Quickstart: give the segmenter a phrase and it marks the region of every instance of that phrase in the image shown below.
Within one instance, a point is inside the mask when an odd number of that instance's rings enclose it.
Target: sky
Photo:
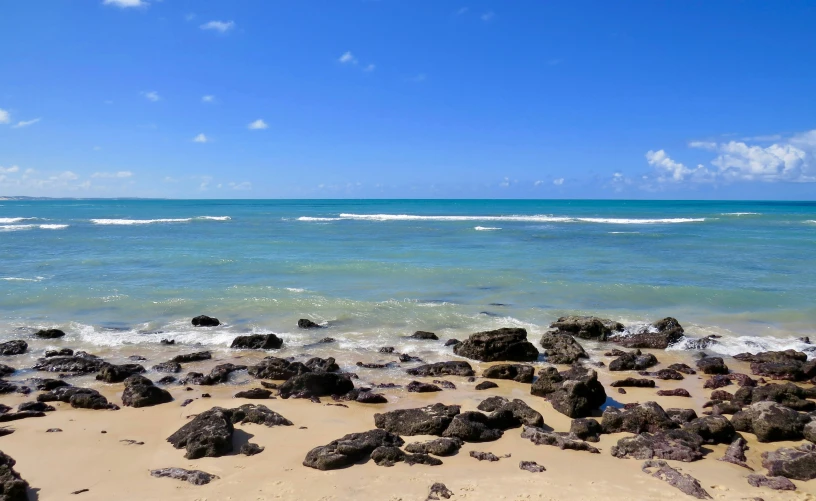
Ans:
[[[0,6],[0,195],[75,197],[266,198],[602,198],[649,199],[816,199],[816,3],[809,1],[654,1],[242,0],[8,0]]]

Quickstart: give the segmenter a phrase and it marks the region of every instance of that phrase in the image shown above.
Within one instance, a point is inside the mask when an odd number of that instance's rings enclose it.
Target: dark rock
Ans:
[[[661,380],[683,380],[684,376],[678,371],[671,369],[662,369],[655,372],[649,372],[643,371],[639,372],[639,375],[644,376],[649,376],[654,377]]]
[[[51,412],[56,410],[54,407],[43,402],[38,402],[33,401],[29,402],[25,402],[18,405],[18,411],[48,412]]]
[[[349,434],[324,446],[317,447],[308,452],[302,465],[321,470],[332,470],[345,467],[370,457],[373,451],[379,447],[398,447],[403,445],[404,441],[398,436],[380,429],[365,432]]]
[[[0,414],[0,422],[7,422],[19,420],[28,418],[37,417],[45,417],[45,413],[41,411],[25,410],[27,411],[20,411],[13,413]]]
[[[491,381],[483,381],[475,386],[475,390],[485,390],[495,388],[499,387],[498,386],[497,384]]]
[[[234,429],[232,419],[232,413],[226,409],[215,407],[198,415],[192,420],[166,439],[177,449],[186,449],[185,458],[190,459],[198,459],[202,457],[219,457],[233,451],[232,438]]]
[[[21,387],[11,382],[0,379],[0,394],[6,394],[16,392],[21,392]]]
[[[597,454],[601,452],[598,449],[591,445],[587,442],[579,439],[575,436],[568,433],[561,433],[548,431],[538,427],[530,426],[525,426],[520,437],[528,439],[537,445],[543,445],[556,446],[563,450],[572,450],[585,451]]]
[[[479,404],[478,409],[485,410],[491,414],[488,417],[490,427],[504,430],[512,428],[516,428],[523,425],[540,427],[544,425],[543,418],[541,414],[530,407],[523,401],[519,399],[515,399],[511,401],[504,400],[504,402],[497,406],[491,405],[496,402],[488,399]],[[485,409],[492,408],[488,411]]]
[[[65,357],[55,357],[44,359],[39,359],[33,368],[38,370],[52,372],[77,373],[89,373],[99,371],[105,363],[102,359],[84,352],[80,351],[71,356]]]
[[[34,335],[34,337],[42,339],[55,339],[60,338],[65,336],[65,332],[61,330],[57,329],[45,329],[37,331]]]
[[[157,384],[161,384],[165,385],[167,384],[171,384],[177,381],[177,378],[176,378],[172,376],[165,376],[156,381]]]
[[[457,355],[485,362],[502,361],[535,361],[538,357],[538,352],[534,345],[527,340],[527,330],[520,328],[503,328],[498,330],[481,332],[473,334],[465,341],[454,346],[453,350]]]
[[[610,384],[611,387],[631,387],[654,388],[655,386],[655,381],[650,379],[640,379],[629,377],[622,380],[615,381]]]
[[[179,480],[186,481],[194,485],[204,485],[220,477],[198,470],[190,470],[179,468],[164,468],[160,469],[151,470],[150,474],[154,477],[160,478],[164,477]]]
[[[229,375],[233,372],[247,369],[247,366],[243,365],[237,365],[230,363],[220,364],[214,367],[208,375],[198,379],[194,384],[205,385],[213,385],[221,383],[226,383],[229,379]]]
[[[545,349],[545,354],[549,362],[555,364],[572,364],[583,358],[589,358],[582,346],[569,334],[561,331],[551,331],[545,333],[540,341],[541,346]]]
[[[279,385],[275,383],[270,383],[265,381],[261,381],[261,386],[267,389],[274,390],[278,390],[280,385]]]
[[[382,347],[379,349],[379,353],[389,354],[394,353],[395,349],[394,347]]]
[[[519,464],[519,468],[523,470],[529,471],[534,473],[538,473],[546,471],[546,469],[544,466],[540,465],[533,461],[521,461]]]
[[[269,399],[273,392],[267,389],[257,388],[252,389],[239,392],[234,395],[234,398],[257,399]]]
[[[441,362],[430,364],[420,366],[405,370],[409,375],[426,377],[430,376],[435,377],[448,375],[465,376],[472,376],[475,374],[470,364],[466,362],[454,361]]]
[[[411,381],[406,387],[407,391],[420,393],[435,392],[442,391],[440,387],[433,384],[425,383],[417,381]]]
[[[377,427],[396,434],[409,436],[414,435],[433,435],[440,436],[447,429],[454,417],[460,413],[460,407],[456,405],[447,406],[441,403],[437,403],[426,407],[410,409],[401,409],[383,413],[374,414],[375,423]]]
[[[688,375],[693,375],[697,372],[685,363],[676,363],[669,366],[668,365],[668,369],[674,370],[681,373]]]
[[[728,374],[729,370],[721,357],[704,357],[696,362],[697,368],[705,374],[711,375],[718,374],[723,375]]]
[[[617,349],[613,349],[609,351],[604,353],[604,356],[611,357],[618,357],[626,354],[627,352]]]
[[[300,319],[297,324],[299,328],[304,329],[308,329],[321,328],[321,325],[318,324],[308,319]]]
[[[545,397],[557,411],[573,418],[589,416],[593,410],[600,408],[606,401],[606,392],[597,378],[597,374],[594,370],[583,368],[579,366],[573,366],[570,370],[559,373],[554,367],[548,367],[539,372],[539,378],[531,385],[531,395]]]
[[[2,364],[0,364],[0,377],[4,377],[12,374],[17,370],[12,367]]]
[[[318,357],[313,357],[304,363],[304,365],[314,372],[337,372],[341,369],[333,357],[329,357],[325,359]]]
[[[178,373],[182,371],[182,366],[178,362],[170,361],[160,363],[152,367],[152,369],[158,372],[169,373]]]
[[[669,430],[659,432],[654,434],[644,433],[631,437],[623,437],[610,450],[612,456],[620,458],[647,459],[657,459],[674,460],[688,462],[702,459],[701,445],[703,440],[698,436],[683,430]]]
[[[248,373],[254,377],[260,379],[287,380],[295,376],[311,372],[310,368],[299,362],[291,362],[282,358],[272,357],[266,357],[257,364],[248,368]]]
[[[600,435],[604,433],[603,428],[597,420],[589,418],[581,418],[572,420],[570,428],[570,433],[580,439],[591,442],[598,442],[600,438]]]
[[[359,367],[371,369],[383,369],[391,367],[389,366],[391,365],[387,364],[365,363],[359,361],[355,364]]]
[[[723,457],[718,459],[721,461],[727,462],[752,470],[754,469],[746,464],[747,459],[745,453],[747,447],[747,443],[745,439],[741,437],[737,437],[728,447]]]
[[[171,362],[182,363],[187,363],[208,360],[212,358],[211,352],[207,351],[200,352],[192,353],[189,354],[179,355],[173,358]]]
[[[769,476],[780,476],[792,479],[805,481],[816,478],[816,447],[812,444],[806,444],[793,448],[782,448],[772,451],[762,453],[762,466],[767,469]]]
[[[59,379],[53,379],[45,378],[43,379],[37,378],[32,379],[37,390],[46,391],[50,391],[58,387],[71,386],[71,385],[63,380]]]
[[[523,364],[500,364],[489,367],[483,371],[482,377],[492,379],[498,379],[513,380],[522,383],[531,383],[534,378],[534,369],[532,366]]]
[[[22,340],[13,340],[1,343],[0,344],[0,355],[8,356],[9,355],[17,355],[25,353],[27,350],[28,346],[26,342]]]
[[[161,339],[160,344],[163,345],[174,345],[176,344],[176,340]]]
[[[702,350],[706,349],[711,346],[718,343],[717,339],[722,337],[718,335],[710,335],[702,338],[694,339],[687,339],[684,346],[684,349],[689,350]]]
[[[665,461],[646,460],[643,465],[642,470],[653,477],[664,481],[675,487],[686,494],[699,499],[710,499],[711,497],[700,484],[698,480],[688,474],[684,474],[668,465]]]
[[[753,387],[757,386],[757,381],[753,379],[749,376],[744,374],[736,373],[731,373],[726,376],[732,381],[736,381],[740,387]]]
[[[776,403],[763,401],[751,405],[733,416],[731,422],[736,430],[756,434],[758,442],[771,442],[783,440],[800,440],[803,436],[804,426],[810,421],[810,417]]]
[[[462,342],[456,339],[448,339],[444,344],[444,346],[448,347],[449,346],[454,346],[461,343]]]
[[[735,359],[745,362],[776,363],[791,361],[807,362],[807,354],[803,352],[799,352],[791,349],[783,351],[776,351],[762,352],[757,354],[745,353],[741,353],[734,356]]]
[[[454,383],[444,380],[433,380],[432,382],[445,389],[456,389],[456,387]]]
[[[458,452],[463,444],[462,440],[458,438],[438,438],[424,443],[416,442],[408,444],[405,448],[408,453],[431,454],[438,456],[450,456]]]
[[[46,433],[53,433],[62,432],[63,430],[59,428],[50,428],[46,430]]]
[[[712,415],[731,415],[736,413],[742,410],[742,406],[733,403],[727,402],[721,402],[712,406]]]
[[[186,399],[182,402],[181,407],[185,407],[190,404],[195,400],[192,399]]]
[[[779,380],[802,381],[813,378],[816,374],[816,361],[807,362],[807,354],[793,350],[784,350],[786,351],[765,352],[754,355],[748,353],[738,354],[733,357],[739,360],[751,363],[751,370],[753,374]]]
[[[263,452],[265,448],[257,444],[248,442],[240,446],[239,453],[248,456],[252,456]]]
[[[27,492],[29,485],[14,468],[16,461],[5,453],[0,452],[0,498],[4,501],[28,501],[29,497]]]
[[[610,406],[603,411],[601,425],[605,433],[627,432],[636,434],[644,432],[654,433],[660,431],[673,429],[678,427],[677,423],[671,419],[661,406],[654,402],[646,402],[622,411]]]
[[[736,433],[734,427],[729,420],[722,416],[718,415],[712,415],[698,418],[682,426],[683,430],[699,435],[703,439],[704,443],[711,444],[730,444],[733,440]]]
[[[368,389],[360,389],[356,388],[342,395],[333,395],[333,398],[337,401],[355,401],[360,403],[373,404],[380,404],[388,402],[387,398],[381,394],[372,392]]]
[[[766,487],[775,490],[796,490],[795,484],[788,479],[782,476],[772,477],[768,477],[763,475],[751,474],[746,478],[749,484],[755,487]]]
[[[646,326],[635,332],[625,335],[613,335],[608,340],[629,348],[640,348],[663,349],[680,341],[683,337],[684,330],[677,320],[671,317],[667,317],[648,326]]]
[[[152,381],[142,376],[137,375],[133,375],[124,380],[125,388],[122,397],[123,405],[138,408],[152,406],[170,402],[173,400],[172,395],[167,391],[153,385]]]
[[[244,404],[237,408],[228,410],[232,424],[254,424],[263,425],[268,427],[279,426],[293,426],[292,422],[278,413],[263,405],[249,404]]]
[[[489,452],[470,451],[469,456],[476,459],[480,461],[486,461],[495,462],[500,460],[500,458]]]
[[[45,393],[38,395],[37,401],[42,402],[61,401],[69,404],[75,408],[84,408],[98,410],[108,409],[115,410],[119,407],[109,403],[105,397],[95,390],[87,388],[81,388],[69,386],[62,386]]]
[[[74,354],[73,350],[68,348],[57,350],[47,350],[44,355],[45,358],[49,358],[57,356],[71,356]]]
[[[681,425],[692,421],[698,417],[695,411],[691,409],[670,408],[665,410],[666,415],[668,415],[670,419]]]
[[[404,363],[413,362],[422,362],[422,359],[418,357],[403,353],[399,355],[399,361]]]
[[[731,380],[727,376],[723,375],[716,375],[708,379],[704,384],[704,389],[714,389],[721,388],[727,386],[731,384]]]
[[[424,340],[437,340],[439,339],[435,333],[424,331],[417,331],[409,337],[409,338]]]
[[[470,411],[455,416],[446,430],[444,431],[443,436],[451,438],[455,437],[467,442],[484,442],[497,440],[503,435],[503,431],[492,427],[493,424],[488,416],[480,412]]]
[[[144,367],[138,364],[129,364],[117,365],[106,363],[104,363],[101,368],[100,372],[96,375],[96,379],[108,383],[115,383],[122,382],[131,375],[144,373],[145,371]]]
[[[609,320],[591,316],[569,316],[559,318],[556,322],[552,323],[549,327],[569,333],[574,336],[584,339],[591,339],[600,341],[604,341],[615,332],[620,332],[624,330],[624,326],[620,323]]]
[[[352,390],[354,386],[351,380],[339,374],[328,372],[309,372],[290,377],[280,388],[280,396],[283,398],[288,398],[292,396],[299,398],[306,398],[344,394]]]
[[[283,340],[279,338],[274,334],[257,334],[255,335],[239,336],[234,339],[230,347],[234,349],[259,349],[264,350],[277,349],[281,348],[283,344]]]
[[[747,405],[763,401],[772,401],[795,410],[806,412],[816,410],[816,403],[806,399],[811,398],[816,398],[816,391],[812,388],[806,389],[792,383],[784,384],[770,384],[760,387],[743,387],[739,389],[731,399],[736,403],[742,405]]]
[[[336,342],[336,339],[331,337],[325,337],[317,341],[317,343],[322,344],[331,343]]]
[[[619,394],[627,394],[626,390],[623,388],[618,388],[618,390],[617,390]]]
[[[643,354],[638,351],[634,352],[628,352],[609,363],[609,370],[613,371],[636,370],[641,371],[658,364],[658,360],[653,354]]]
[[[732,400],[734,397],[734,395],[724,390],[716,390],[711,393],[710,398],[713,400]]]
[[[657,393],[658,396],[670,396],[687,397],[691,397],[690,393],[686,389],[680,388],[670,390],[659,390]]]
[[[435,483],[431,486],[428,498],[427,496],[426,501],[437,501],[441,498],[448,499],[454,495],[444,484],[440,483]]]
[[[198,327],[212,327],[220,325],[220,321],[216,318],[211,317],[204,315],[200,315],[193,318],[192,321],[192,325]]]
[[[392,466],[397,462],[405,461],[406,453],[394,446],[379,446],[371,452],[371,460],[375,462],[378,466],[384,466],[388,467]]]

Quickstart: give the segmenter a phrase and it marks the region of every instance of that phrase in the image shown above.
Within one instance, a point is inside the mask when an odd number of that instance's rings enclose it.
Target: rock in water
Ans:
[[[604,341],[615,332],[620,332],[624,330],[624,325],[608,319],[604,319],[592,316],[569,316],[559,318],[556,322],[552,323],[550,327],[570,334],[583,339],[590,339],[600,341]]]
[[[749,484],[755,487],[766,487],[775,490],[796,490],[796,486],[788,479],[782,476],[772,477],[768,477],[763,475],[751,474],[746,478]]]
[[[534,378],[534,369],[532,366],[523,364],[498,364],[485,369],[482,375],[483,378],[494,379],[512,380],[522,383],[531,383]]]
[[[498,386],[497,384],[491,381],[483,381],[475,386],[475,390],[485,390],[495,388],[499,387]]]
[[[583,358],[589,358],[582,346],[569,334],[561,331],[551,331],[545,333],[540,341],[541,346],[545,349],[545,355],[549,363],[558,364],[572,364]]]
[[[747,446],[746,440],[741,437],[737,437],[729,446],[722,458],[718,458],[721,461],[727,462],[752,470],[754,469],[746,464],[747,459],[745,453]]]
[[[431,486],[429,494],[426,501],[437,501],[441,498],[448,499],[454,495],[444,484],[440,483],[435,483]]]
[[[0,344],[0,355],[8,356],[11,355],[17,355],[25,353],[27,350],[28,346],[26,342],[22,340],[13,340],[1,343]]]
[[[460,406],[456,405],[447,406],[441,403],[438,403],[421,408],[407,409],[401,409],[388,412],[375,414],[374,418],[376,427],[400,435],[430,435],[441,436],[456,415],[460,414]]]
[[[249,390],[239,392],[234,395],[234,398],[257,399],[270,399],[272,392],[267,389],[258,388],[254,388]]]
[[[519,466],[520,469],[528,471],[535,473],[538,473],[546,471],[546,467],[539,465],[534,461],[520,461]]]
[[[643,379],[629,377],[622,380],[617,380],[610,384],[611,387],[633,387],[650,388],[654,388],[655,384],[654,380],[642,378]]]
[[[277,357],[266,357],[257,364],[248,368],[248,373],[254,377],[260,379],[287,380],[295,376],[310,372],[313,370],[301,362],[293,362]]]
[[[212,358],[211,352],[207,351],[203,351],[194,353],[179,355],[173,358],[171,362],[180,363],[187,363],[208,360]]]
[[[75,373],[89,373],[99,371],[105,363],[101,358],[95,356],[82,351],[77,351],[73,356],[38,359],[37,363],[33,367],[34,369],[52,372]]]
[[[198,327],[212,327],[220,325],[220,321],[216,318],[211,317],[204,315],[200,315],[192,319],[192,325]]]
[[[297,324],[299,328],[304,329],[310,329],[318,328],[322,327],[318,324],[308,319],[300,319]]]
[[[280,396],[285,399],[293,396],[299,398],[307,398],[324,396],[339,395],[345,394],[354,389],[354,385],[349,378],[339,374],[324,372],[308,372],[303,374],[291,377],[280,388]]]
[[[636,370],[641,371],[658,364],[658,360],[653,354],[643,354],[639,351],[625,353],[609,363],[609,371],[615,371]]]
[[[424,340],[439,340],[438,336],[434,333],[425,331],[417,331],[409,337],[409,338]]]
[[[449,375],[463,376],[467,377],[475,374],[470,364],[463,361],[449,361],[447,362],[441,362],[423,365],[405,370],[409,375],[425,377],[433,377]]]
[[[423,393],[438,392],[443,390],[438,386],[433,384],[425,383],[417,381],[411,381],[406,387],[407,391],[412,392]]]
[[[781,476],[792,479],[805,481],[816,478],[816,446],[813,444],[806,444],[793,448],[782,448],[772,451],[762,453],[762,466],[768,470],[768,475],[773,476]]]
[[[192,420],[166,439],[177,449],[186,448],[185,459],[197,459],[203,457],[219,457],[233,451],[232,438],[234,430],[232,419],[232,413],[226,409],[215,407],[198,415]]]
[[[597,378],[597,374],[594,370],[583,368],[579,366],[574,366],[568,371],[559,373],[553,366],[542,369],[539,373],[539,378],[531,385],[531,394],[536,396],[545,397],[556,410],[572,418],[586,417],[606,402],[605,390]]]
[[[498,330],[481,332],[472,335],[466,340],[454,346],[453,350],[457,355],[485,362],[502,361],[537,361],[539,353],[534,345],[527,340],[527,331],[522,328],[503,328]]]
[[[144,367],[138,364],[129,364],[117,365],[106,363],[104,363],[101,368],[100,372],[96,375],[96,379],[108,383],[115,383],[122,382],[131,375],[144,373],[145,371]]]
[[[179,363],[171,361],[163,362],[153,366],[153,370],[158,372],[169,373],[178,373],[182,371],[182,367]]]
[[[33,336],[42,339],[55,339],[60,338],[65,336],[65,332],[61,330],[57,329],[44,329],[36,332]]]
[[[702,487],[697,479],[687,474],[684,474],[668,465],[665,461],[657,460],[646,460],[642,466],[642,470],[654,477],[662,480],[677,488],[684,493],[699,499],[709,499],[712,497]]]
[[[258,334],[256,335],[238,336],[233,341],[230,347],[234,349],[263,349],[261,350],[277,349],[281,348],[283,344],[283,340],[279,338],[274,334]]]
[[[0,451],[0,499],[3,501],[28,501],[28,496],[27,491],[29,484],[21,478],[20,474],[13,468],[16,462],[13,458]]]
[[[658,396],[670,396],[685,397],[690,398],[691,396],[687,389],[680,388],[670,390],[659,390],[657,393]]]
[[[133,375],[124,380],[125,388],[122,397],[123,405],[138,408],[157,405],[173,401],[172,395],[167,391],[161,388],[154,386],[153,382],[147,378],[139,375]]]
[[[365,432],[349,434],[324,446],[319,446],[308,452],[303,462],[304,466],[322,470],[330,470],[342,468],[369,457],[373,451],[379,447],[398,447],[403,445],[404,441],[398,436],[380,429]]]
[[[678,342],[683,338],[684,330],[677,320],[671,317],[667,317],[641,329],[633,333],[622,335],[614,335],[609,338],[610,341],[629,348],[640,348],[663,349]]]
[[[800,440],[803,436],[803,431],[806,424],[811,420],[809,416],[797,412],[774,402],[763,401],[751,405],[745,409],[734,414],[731,422],[737,431],[755,433],[759,442],[771,442],[783,440]]]
[[[189,482],[194,485],[204,485],[215,479],[220,477],[198,470],[190,470],[179,468],[164,468],[160,469],[151,470],[151,476],[160,478],[165,477]]]

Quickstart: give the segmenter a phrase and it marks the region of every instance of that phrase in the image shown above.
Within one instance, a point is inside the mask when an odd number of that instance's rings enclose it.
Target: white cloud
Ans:
[[[97,172],[91,175],[92,178],[103,178],[114,179],[118,178],[121,179],[133,177],[133,173],[130,171],[119,171],[117,172]]]
[[[201,100],[205,103],[213,103],[215,100],[215,96],[211,95],[204,95],[206,96],[202,96]]]
[[[460,16],[466,14],[469,10],[469,8],[467,7],[461,7],[461,8],[457,10],[455,14],[458,16]]]
[[[25,121],[20,121],[15,125],[11,127],[15,128],[20,128],[29,126],[35,124],[41,120],[40,118],[36,118],[31,120]]]
[[[145,7],[149,5],[148,3],[142,0],[104,0],[103,3],[105,5],[112,5],[120,8],[124,8]]]
[[[363,71],[368,72],[372,72],[376,69],[376,65],[374,64],[368,64],[363,70]]]
[[[481,15],[481,19],[486,22],[492,20],[495,16],[494,12],[490,11],[489,11],[487,12],[486,12]]]
[[[557,186],[560,186],[564,184],[564,178],[558,178],[553,180],[553,184]]]
[[[709,141],[691,141],[688,145],[692,148],[702,149],[707,150],[715,150],[717,147],[717,143]]]
[[[5,124],[10,122],[10,114],[7,110],[0,109],[0,123]]]
[[[15,173],[19,172],[19,167],[15,165],[7,168],[2,168],[4,167],[0,166],[0,174],[6,174]]]
[[[148,92],[142,92],[142,95],[144,95],[146,99],[152,102],[156,102],[160,100],[161,98],[157,92],[155,91],[150,91]]]
[[[678,182],[682,181],[696,173],[707,174],[707,170],[702,165],[698,166],[696,170],[689,168],[683,164],[673,160],[668,156],[664,150],[654,151],[650,150],[645,155],[648,163],[657,169],[660,176],[658,180],[662,182],[671,181]]]
[[[206,143],[210,140],[209,139],[204,133],[201,133],[194,137],[192,141],[198,143]]]
[[[266,129],[268,128],[268,124],[267,124],[261,119],[259,119],[254,121],[248,125],[248,129],[253,130],[261,130]]]
[[[203,30],[207,30],[216,31],[221,33],[225,33],[231,30],[235,27],[234,21],[221,21],[213,20],[215,21],[210,21],[199,26]]]
[[[507,177],[505,177],[499,185],[501,187],[505,188],[510,186],[510,179]]]
[[[354,56],[350,51],[347,51],[341,55],[338,59],[339,62],[345,64],[355,64],[355,66],[358,62],[356,58]]]
[[[543,180],[538,180],[533,183],[536,187],[541,185],[545,183],[544,182]]]
[[[228,186],[234,190],[251,190],[253,185],[249,182],[242,182],[240,183],[230,182]]]

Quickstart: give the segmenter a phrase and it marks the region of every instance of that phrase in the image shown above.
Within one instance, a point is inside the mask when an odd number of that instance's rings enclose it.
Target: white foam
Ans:
[[[722,213],[719,215],[726,216],[735,216],[754,215],[761,215],[761,213],[751,212],[733,212],[731,213]]]
[[[15,277],[2,277],[0,280],[11,281],[19,281],[34,282],[38,282],[44,279],[44,277],[27,278]]]
[[[611,234],[638,234],[641,232],[631,231],[612,231],[607,233]]]
[[[306,289],[300,288],[286,288],[286,290],[292,292],[301,293],[306,291]]]
[[[806,220],[805,223],[816,224],[816,220]]]
[[[224,221],[232,219],[228,216],[198,216],[200,217],[180,218],[145,219],[91,219],[91,222],[98,225],[139,225],[159,223],[186,223],[195,220],[203,220]]]
[[[806,343],[796,338],[783,338],[768,336],[759,337],[751,336],[733,336],[723,335],[707,347],[705,351],[727,356],[733,356],[740,353],[750,353],[754,354],[767,351],[782,351],[790,349],[807,353],[809,359],[814,358],[813,346]],[[681,350],[694,349],[692,343],[694,339],[687,338],[666,349],[671,350]]]
[[[0,232],[6,232],[15,231],[28,230],[34,228],[36,225],[27,224],[29,225],[0,225]]]
[[[488,231],[501,230],[501,228],[497,227],[490,227],[476,226],[474,229],[477,231]]]
[[[518,215],[496,216],[458,216],[448,215],[433,216],[398,214],[360,214],[340,213],[340,219],[379,221],[438,221],[442,222],[455,221],[496,221],[519,222],[562,222],[566,223],[583,222],[605,224],[663,224],[704,222],[706,218],[669,218],[649,219],[569,217],[545,215]]]
[[[343,218],[338,218],[316,217],[312,217],[302,216],[304,217],[300,217],[296,220],[303,221],[317,222],[338,221],[342,219]]]
[[[39,226],[40,229],[54,230],[58,230],[67,228],[70,225],[64,224],[44,224]]]
[[[231,217],[227,216],[201,216],[196,219],[223,221],[231,220]]]
[[[15,223],[26,220],[31,220],[36,219],[38,218],[30,217],[18,217],[14,218],[0,218],[0,223],[4,224]]]

